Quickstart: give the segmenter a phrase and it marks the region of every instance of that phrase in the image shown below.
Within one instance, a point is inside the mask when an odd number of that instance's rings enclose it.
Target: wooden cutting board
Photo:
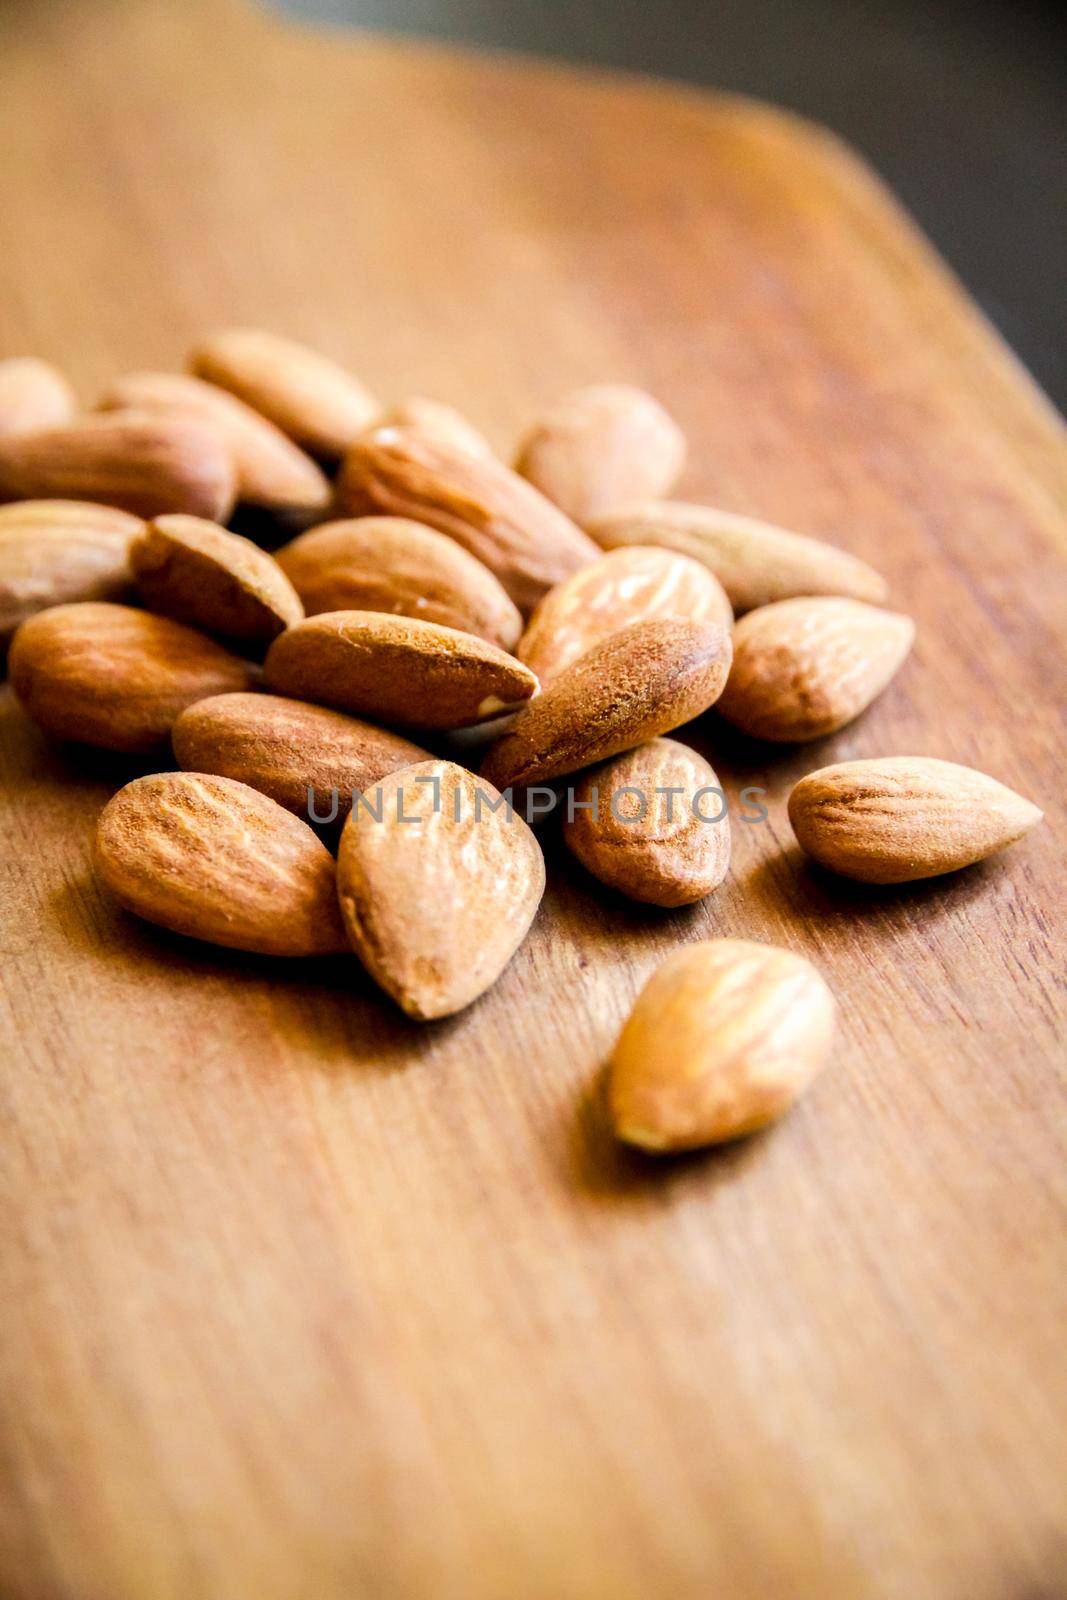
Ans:
[[[87,847],[95,815],[130,765],[49,743],[0,692],[3,856],[3,1501],[0,1590],[8,1600],[740,1600],[1043,1596],[1067,1594],[1067,1291],[1063,959],[1063,431],[1045,402],[870,173],[827,134],[762,106],[642,83],[366,38],[302,33],[228,0],[15,6],[0,14],[0,351],[56,359],[86,395],[125,368],[178,365],[193,338],[220,323],[258,324],[308,340],[348,362],[387,398],[423,391],[457,402],[505,450],[533,411],[574,384],[608,378],[643,383],[670,405],[692,442],[685,494],[832,538],[881,567],[920,628],[914,656],[883,700],[841,736],[792,753],[745,746],[708,717],[691,732],[728,784],[768,787],[770,823],[736,826],[732,876],[704,905],[669,915],[623,905],[550,851],[551,887],[534,932],[496,989],[465,1016],[422,1029],[400,1017],[349,961],[292,966],[182,943],[116,912],[91,884]],[[843,1024],[832,1070],[778,1130],[720,1154],[656,1164],[614,1148],[601,1110],[602,1063],[639,984],[678,943],[719,934],[771,939],[812,955],[839,995]],[[799,774],[833,759],[890,753],[931,754],[980,766],[1048,806],[1045,826],[1001,860],[929,885],[874,892],[810,872],[793,846],[783,799]]]

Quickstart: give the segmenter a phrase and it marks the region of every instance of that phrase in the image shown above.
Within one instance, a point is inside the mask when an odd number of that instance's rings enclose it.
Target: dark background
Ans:
[[[272,0],[292,14],[307,19],[529,51],[573,61],[619,66],[763,97],[825,123],[863,152],[919,221],[1002,333],[1061,408],[1067,409],[1067,299],[1064,289],[1067,230],[1067,7],[1038,0],[826,0]]]

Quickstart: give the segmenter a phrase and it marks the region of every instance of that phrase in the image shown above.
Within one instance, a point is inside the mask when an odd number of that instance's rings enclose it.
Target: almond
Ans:
[[[414,617],[480,636],[508,651],[515,647],[522,629],[522,616],[492,573],[452,539],[423,525],[400,518],[369,517],[326,524],[300,536],[275,554],[277,561],[292,582],[308,614],[345,609],[386,612]]]
[[[555,404],[528,433],[518,450],[515,468],[580,525],[623,504],[666,496],[676,484],[685,462],[687,444],[679,428],[659,402],[639,389],[621,384],[598,384],[575,391]]]
[[[494,459],[494,452],[488,440],[457,410],[446,403],[416,395],[391,407],[378,419],[378,425],[405,428],[410,427],[439,440],[445,445],[478,456]]]
[[[98,403],[101,411],[128,410],[184,415],[197,419],[217,433],[231,455],[237,475],[238,499],[281,514],[298,516],[323,510],[330,504],[332,489],[318,465],[269,420],[234,396],[212,384],[190,375],[143,372],[129,374],[115,382]]]
[[[821,597],[781,601],[747,614],[734,628],[734,664],[718,707],[724,717],[748,735],[777,742],[808,741],[832,733],[853,720],[884,690],[911,649],[915,629],[909,617],[851,600]]]
[[[544,783],[620,753],[687,722],[711,705],[720,695],[731,661],[730,633],[712,622],[660,620],[634,624],[599,644],[559,675],[538,698],[515,717],[508,730],[490,748],[482,768],[483,776],[500,789]]]
[[[347,947],[336,904],[334,859],[310,828],[262,793],[225,777],[181,772],[144,776],[126,785],[108,802],[98,821],[92,853],[98,880],[127,910],[172,932],[231,948],[277,956],[307,956],[337,953]]]
[[[737,1138],[766,1126],[788,1110],[825,1064],[834,1031],[834,1001],[826,984],[811,962],[786,950],[745,940],[717,939],[678,950],[661,965],[645,985],[615,1047],[610,1070],[610,1107],[617,1137],[650,1152],[688,1150]]]
[[[338,459],[373,421],[381,408],[366,387],[337,363],[300,343],[260,330],[236,329],[216,333],[193,352],[190,364],[194,373],[237,396],[312,454],[327,459]]]
[[[599,550],[571,521],[529,483],[495,460],[477,457],[413,428],[378,428],[356,443],[346,458],[337,486],[339,508],[350,515],[384,514],[420,520],[457,541],[496,575],[519,609],[526,613],[549,588],[598,557]]]
[[[381,613],[351,610],[313,616],[280,636],[271,647],[265,662],[265,681],[275,692],[321,703],[388,723],[439,729],[465,726],[494,717],[527,701],[538,687],[535,675],[509,655],[481,638],[433,623]]]
[[[873,884],[901,883],[954,871],[997,853],[1029,832],[1043,817],[1040,809],[1001,783],[972,768],[920,756],[844,762],[812,772],[795,786],[788,801],[789,820],[804,851],[832,872]]]
[[[0,508],[0,651],[5,649],[15,628],[26,618],[48,607],[71,601],[121,598],[133,582],[128,559],[131,540],[143,530],[143,522],[127,513],[86,502],[43,500],[14,503]]]
[[[221,775],[254,787],[305,820],[328,821],[337,790],[337,815],[343,821],[351,806],[353,790],[363,791],[397,769],[428,759],[427,752],[399,736],[334,710],[270,694],[240,692],[212,696],[194,703],[177,718],[170,735],[178,765],[187,770]]]
[[[0,436],[32,432],[66,424],[75,414],[78,405],[73,392],[64,376],[50,364],[35,358],[13,358],[0,361]]]
[[[104,503],[146,518],[170,512],[185,512],[223,522],[232,511],[236,486],[232,457],[214,430],[186,416],[123,412],[88,416],[64,426],[0,439],[0,500],[69,498]]]
[[[884,578],[864,562],[833,545],[741,515],[681,502],[656,502],[613,510],[589,523],[589,532],[607,550],[625,545],[661,545],[698,559],[720,580],[737,614],[795,596],[833,595],[880,603],[889,593]]]
[[[166,744],[172,724],[186,706],[209,695],[250,688],[254,670],[207,637],[169,619],[105,601],[56,606],[25,621],[14,635],[9,654],[9,680],[35,722],[57,737],[125,752],[147,752]]]
[[[673,740],[660,737],[585,773],[574,791],[563,832],[565,843],[585,868],[606,885],[635,900],[664,907],[684,906],[706,896],[723,881],[729,866],[730,834],[725,797],[713,769],[697,752]]]
[[[174,514],[154,520],[131,547],[131,564],[140,591],[149,608],[230,639],[264,644],[303,618],[304,611],[296,592],[275,560],[250,540],[202,519]]]
[[[424,1019],[446,1017],[474,1002],[498,977],[527,933],[543,894],[546,870],[538,843],[522,819],[505,808],[493,787],[448,761],[429,760],[385,778],[373,796],[353,809],[343,832],[337,866],[338,894],[349,941],[375,980],[408,1015]]]
[[[734,619],[731,606],[720,584],[702,565],[684,556],[656,547],[627,547],[613,551],[550,590],[534,610],[516,653],[536,673],[543,686],[595,644],[633,622],[669,618],[716,621],[729,629]]]

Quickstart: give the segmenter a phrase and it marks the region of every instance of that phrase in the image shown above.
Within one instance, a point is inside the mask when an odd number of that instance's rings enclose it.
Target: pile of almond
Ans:
[[[620,893],[659,907],[684,906],[714,891],[729,869],[730,837],[723,791],[704,757],[669,735],[711,708],[753,739],[792,743],[821,738],[849,724],[889,685],[912,648],[913,622],[885,606],[887,585],[870,566],[836,547],[734,514],[670,500],[687,452],[681,432],[657,400],[625,385],[593,386],[566,397],[530,428],[509,468],[465,416],[437,401],[414,397],[388,410],[334,361],[272,334],[236,330],[214,336],[192,353],[187,374],[137,373],[119,379],[84,413],[62,375],[38,360],[0,361],[0,626],[12,686],[29,715],[54,737],[155,758],[162,770],[123,786],[100,815],[92,854],[98,878],[126,909],[181,935],[280,957],[354,951],[373,978],[412,1018],[443,1018],[472,1003],[496,980],[528,932],[545,888],[545,858],[531,825],[561,793],[565,844],[586,870]],[[722,939],[681,947],[647,982],[611,1060],[610,1109],[618,1137],[652,1151],[690,1148],[743,1135],[779,1117],[826,1062],[834,1026],[834,999],[803,955],[744,940]],[[1013,843],[1040,820],[1038,808],[985,774],[926,756],[890,755],[815,770],[793,787],[787,811],[800,846],[825,869],[872,884],[897,884],[959,869]]]

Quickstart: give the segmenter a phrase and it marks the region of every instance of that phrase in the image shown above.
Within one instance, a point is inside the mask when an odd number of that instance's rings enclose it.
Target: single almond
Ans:
[[[558,676],[541,695],[515,717],[508,730],[489,748],[481,773],[500,790],[541,784],[628,750],[693,719],[719,698],[731,661],[731,636],[720,624],[666,619],[634,624],[597,645]]]
[[[241,501],[266,508],[284,516],[299,517],[326,509],[333,491],[321,468],[280,429],[241,400],[213,384],[186,374],[139,372],[120,377],[105,393],[98,404],[101,411],[129,410],[184,415],[197,419],[218,433],[232,457],[237,476],[237,495]]]
[[[825,868],[851,878],[875,884],[901,883],[957,870],[1002,850],[1028,833],[1042,819],[1042,810],[1006,786],[980,772],[961,765],[925,757],[892,757],[834,764],[807,775],[793,789],[788,802],[789,818],[801,847]]]
[[[513,658],[487,641],[454,629],[411,618],[354,610],[315,615],[279,636],[268,652],[264,668],[267,685],[280,694],[310,700],[390,724],[439,729],[467,726],[516,708],[537,691],[537,677]]]
[[[76,397],[65,377],[52,365],[36,358],[12,358],[0,361],[0,436],[27,433],[62,425],[70,421],[77,411]]]
[[[642,990],[616,1045],[610,1068],[610,1106],[616,1137],[650,1152],[682,1151],[731,1140],[763,1128],[788,1110],[824,1066],[834,1034],[834,1000],[825,982],[810,961],[781,948],[743,940],[717,939],[678,950],[657,969]]]
[[[589,522],[588,530],[602,547],[611,549],[626,545],[661,545],[700,560],[721,582],[737,614],[787,598],[815,595],[842,596],[875,603],[883,602],[889,591],[882,576],[860,559],[828,543],[783,529],[755,519],[703,506],[664,501],[617,508]]]
[[[67,425],[0,439],[0,500],[68,498],[106,504],[146,518],[181,511],[219,521],[227,520],[235,502],[236,483],[232,457],[215,430],[198,420],[174,414],[122,412],[89,415]]]
[[[660,403],[642,390],[624,384],[600,384],[583,388],[562,398],[534,425],[519,446],[515,468],[580,525],[621,505],[665,496],[674,488],[686,460],[685,436]]]
[[[522,629],[521,615],[494,575],[457,542],[427,527],[401,518],[369,517],[324,524],[300,536],[276,553],[276,559],[293,584],[308,614],[350,609],[406,615],[474,634],[510,651],[515,647]]]
[[[543,855],[530,829],[490,785],[449,761],[429,760],[386,777],[373,794],[354,807],[342,835],[337,867],[338,894],[348,939],[375,980],[409,1016],[424,1019],[446,1017],[472,1003],[497,979],[525,937],[546,885]]]
[[[716,621],[729,629],[733,621],[732,608],[719,582],[698,561],[658,547],[626,547],[610,552],[550,590],[534,610],[516,652],[545,685],[598,642],[634,622],[664,618]]]
[[[186,706],[209,695],[250,688],[255,670],[209,638],[170,619],[106,601],[59,605],[26,620],[15,633],[9,653],[9,681],[30,715],[44,729],[59,738],[126,752],[147,752],[165,745],[176,717]]]
[[[14,629],[30,616],[49,607],[73,601],[123,598],[132,586],[129,546],[145,525],[137,518],[109,507],[75,501],[41,500],[14,503],[0,507],[0,652],[6,648]]]
[[[718,708],[725,718],[748,735],[776,742],[809,741],[837,731],[858,716],[885,689],[910,651],[915,631],[911,618],[852,600],[820,597],[779,602],[746,614],[735,626],[733,667]]]
[[[270,955],[297,957],[337,953],[348,947],[337,909],[334,860],[311,828],[266,796],[241,783],[213,775],[178,772],[140,777],[113,796],[98,820],[92,859],[98,880],[129,911],[172,932],[230,948]]]
[[[297,342],[261,330],[233,329],[216,333],[193,352],[190,364],[195,374],[233,394],[274,423],[294,441],[319,458],[336,459],[369,427],[382,408],[363,384],[333,360]]]
[[[488,440],[463,414],[450,405],[427,397],[413,396],[387,409],[377,420],[377,426],[414,428],[439,440],[447,446],[475,455],[492,459],[495,454]]]
[[[173,514],[155,519],[131,546],[131,564],[142,597],[151,609],[235,641],[265,644],[304,617],[303,607],[288,578],[273,558],[248,539],[200,518]]]
[[[657,738],[609,761],[582,776],[570,800],[563,832],[565,843],[586,869],[608,886],[633,899],[664,907],[678,907],[703,898],[721,883],[729,867],[730,834],[726,797],[710,764],[693,749],[667,738]]]
[[[520,610],[527,613],[549,588],[598,557],[600,551],[571,520],[527,482],[498,461],[476,456],[411,427],[376,429],[363,437],[347,455],[337,484],[338,509],[350,515],[382,514],[409,518],[427,524],[457,541],[494,573]]]
[[[393,733],[331,709],[267,693],[234,693],[213,696],[199,701],[181,713],[170,732],[177,763],[186,770],[215,774],[239,781],[266,794],[304,820],[318,822],[343,821],[351,808],[353,791],[363,791],[394,770],[429,759],[426,751]]]

